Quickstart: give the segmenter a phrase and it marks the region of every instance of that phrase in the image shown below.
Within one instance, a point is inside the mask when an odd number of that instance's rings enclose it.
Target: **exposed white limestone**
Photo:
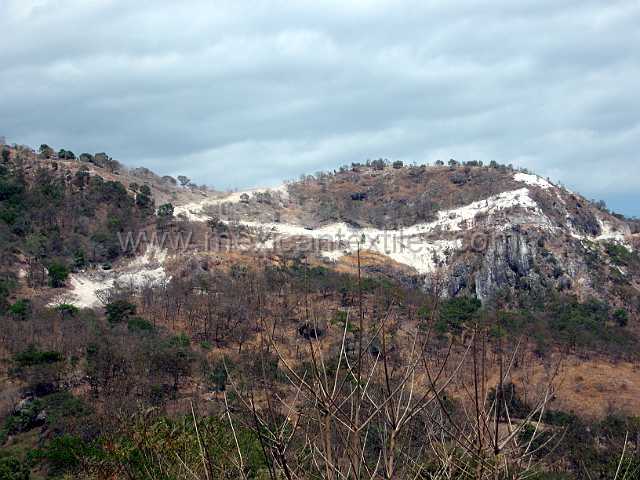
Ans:
[[[530,186],[534,186],[545,189],[553,188],[553,185],[543,178],[539,176],[531,174],[521,173],[523,172],[519,172],[514,175],[514,180],[524,183]]]
[[[616,241],[623,244],[627,245],[626,236],[629,232],[626,232],[620,228],[608,222],[598,218],[602,233],[596,237],[596,240],[605,241]]]
[[[163,264],[166,259],[167,253],[156,246],[150,244],[144,254],[134,259],[127,264],[108,271],[100,270],[78,273],[72,273],[67,280],[67,288],[49,304],[56,305],[62,303],[69,303],[81,308],[88,308],[100,306],[100,292],[114,287],[116,284],[120,286],[135,289],[151,284],[157,284],[169,279]]]
[[[191,221],[205,221],[209,219],[209,215],[207,215],[205,211],[207,208],[228,203],[230,204],[239,203],[243,200],[243,195],[247,195],[251,197],[255,194],[274,193],[278,194],[281,199],[288,199],[288,188],[287,184],[283,184],[272,188],[258,188],[235,192],[233,192],[221,198],[210,198],[177,206],[174,209],[174,215],[179,216],[184,216]]]
[[[515,207],[529,211],[538,218],[547,219],[529,195],[528,189],[524,188],[518,190],[505,192],[459,208],[439,212],[438,219],[432,222],[417,224],[403,229],[391,230],[384,230],[372,228],[359,228],[340,222],[313,229],[299,225],[280,223],[267,223],[251,221],[238,221],[240,225],[260,231],[261,242],[256,244],[257,248],[276,248],[279,240],[294,237],[302,237],[315,240],[318,250],[323,257],[335,261],[345,254],[355,252],[358,247],[382,254],[397,262],[411,267],[421,274],[432,272],[439,265],[447,261],[448,256],[456,250],[462,248],[462,240],[431,239],[427,237],[445,232],[459,232],[473,228],[477,214],[482,214],[489,217],[501,211]],[[322,242],[326,242],[334,248],[325,250]]]

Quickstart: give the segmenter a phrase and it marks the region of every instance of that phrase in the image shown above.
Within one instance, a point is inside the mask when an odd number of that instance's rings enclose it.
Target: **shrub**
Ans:
[[[30,312],[31,308],[30,300],[26,299],[21,299],[12,304],[9,308],[9,312],[16,318],[21,320],[25,320]]]
[[[45,158],[49,158],[54,154],[54,150],[49,146],[46,144],[41,144],[39,148],[39,152],[41,156]]]
[[[72,304],[63,303],[58,305],[55,308],[56,311],[59,312],[62,317],[71,317],[75,316],[78,312],[80,310],[76,306]]]
[[[619,326],[624,327],[628,324],[629,317],[627,311],[623,309],[618,309],[613,312],[613,317],[615,321]]]
[[[504,408],[506,405],[509,416],[513,418],[524,418],[531,412],[531,408],[519,395],[514,384],[510,382],[508,382],[502,385],[502,389],[496,396],[496,388],[491,388],[488,394],[488,403],[490,404],[497,400],[500,405],[502,414],[505,415],[505,422],[506,420],[506,414]]]
[[[427,305],[423,305],[418,308],[417,312],[416,312],[419,318],[425,320],[429,318],[431,313],[430,309]]]
[[[222,360],[218,360],[213,364],[208,376],[209,382],[212,387],[215,391],[224,392],[226,388],[226,385],[228,376],[226,368],[224,363]]]
[[[608,304],[593,299],[581,304],[574,299],[567,299],[556,304],[553,309],[554,318],[549,324],[555,337],[571,344],[587,346],[603,341],[608,341],[613,332],[606,328],[610,314]]]
[[[386,164],[385,160],[381,159],[378,159],[371,162],[371,166],[372,166],[374,170],[379,170],[377,171],[384,170]]]
[[[8,163],[10,158],[10,153],[9,149],[3,147],[1,152],[2,156],[2,160],[4,163]]]
[[[54,351],[47,351],[39,350],[34,346],[32,345],[25,350],[14,357],[14,361],[20,366],[23,367],[54,363],[62,361],[64,357],[61,353]]]
[[[105,308],[108,321],[113,324],[121,322],[128,319],[132,315],[136,314],[136,306],[132,303],[126,300],[116,300],[116,301],[109,303]]]
[[[95,449],[88,445],[81,439],[68,434],[53,438],[43,449],[36,450],[31,453],[31,458],[35,460],[41,460],[47,463],[51,474],[57,475],[65,473],[74,472],[79,466],[82,459],[93,456]]]
[[[50,286],[54,288],[58,288],[63,287],[67,278],[69,274],[69,269],[65,264],[54,262],[49,266],[48,273],[49,278]]]
[[[473,319],[474,315],[481,307],[480,301],[476,298],[463,297],[459,297],[444,301],[440,309],[440,313],[438,322],[436,326],[440,332],[449,331],[459,332],[466,323]]]
[[[143,318],[139,317],[133,317],[128,321],[127,325],[129,332],[152,332],[155,330],[153,324]]]
[[[148,196],[140,193],[141,194],[136,195],[136,205],[142,209],[147,209],[151,207],[152,207],[152,201],[151,197]]]
[[[172,338],[169,343],[172,347],[184,348],[188,348],[189,347],[191,342],[188,336],[184,333],[180,333]]]
[[[61,149],[58,154],[58,157],[61,159],[73,160],[76,158],[74,153],[73,152],[69,150]]]
[[[533,424],[527,423],[517,436],[522,445],[527,445],[530,443],[529,451],[536,452],[537,457],[543,457],[549,454],[554,444],[553,441],[553,432],[536,429]],[[541,478],[550,478],[546,476]]]
[[[4,420],[4,424],[0,430],[0,446],[4,443],[9,435],[13,435],[19,433],[28,431],[37,426],[41,426],[43,422],[38,420],[38,416],[42,409],[42,404],[39,400],[35,400],[23,405],[18,411],[14,412]]]
[[[170,218],[173,216],[174,212],[174,206],[170,203],[166,203],[159,206],[157,212],[157,216],[163,218]]]
[[[14,457],[8,456],[9,457],[0,458],[0,480],[30,480],[30,470],[27,465],[24,464]]]
[[[468,178],[463,172],[454,172],[450,177],[450,181],[456,185],[461,185],[467,182]]]
[[[606,254],[608,254],[613,264],[620,266],[628,266],[632,264],[638,262],[638,257],[635,253],[630,251],[624,246],[614,242],[610,242],[605,245]]]

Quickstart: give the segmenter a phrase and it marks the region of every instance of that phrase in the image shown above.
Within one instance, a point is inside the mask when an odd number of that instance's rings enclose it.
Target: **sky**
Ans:
[[[223,189],[268,186],[309,173],[380,157],[421,164],[443,159],[495,161],[529,169],[594,199],[604,199],[615,211],[640,217],[640,0],[492,0],[480,1],[380,0],[186,1],[165,0],[0,0],[0,132],[8,141],[35,146],[45,143],[79,153],[105,151],[129,167],[145,166],[163,175],[187,175],[196,183]]]

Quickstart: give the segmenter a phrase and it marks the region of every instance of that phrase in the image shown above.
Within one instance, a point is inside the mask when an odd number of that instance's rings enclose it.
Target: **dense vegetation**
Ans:
[[[121,247],[117,233],[131,231],[144,225],[154,209],[149,187],[133,196],[120,182],[105,180],[97,175],[90,175],[86,167],[79,167],[75,172],[63,170],[57,163],[45,163],[28,164],[17,157],[0,163],[0,309],[7,309],[7,295],[16,283],[15,264],[22,263],[29,285],[59,287],[63,286],[69,273],[93,265],[104,265],[132,252]]]

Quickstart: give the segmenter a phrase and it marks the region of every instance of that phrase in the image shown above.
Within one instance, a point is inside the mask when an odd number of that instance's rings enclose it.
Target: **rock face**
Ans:
[[[531,273],[535,254],[535,246],[529,244],[529,237],[517,231],[511,231],[495,237],[484,252],[480,269],[475,274],[475,294],[481,301],[486,299],[496,292],[506,287],[520,288],[526,284],[526,280],[534,280],[528,278]]]

